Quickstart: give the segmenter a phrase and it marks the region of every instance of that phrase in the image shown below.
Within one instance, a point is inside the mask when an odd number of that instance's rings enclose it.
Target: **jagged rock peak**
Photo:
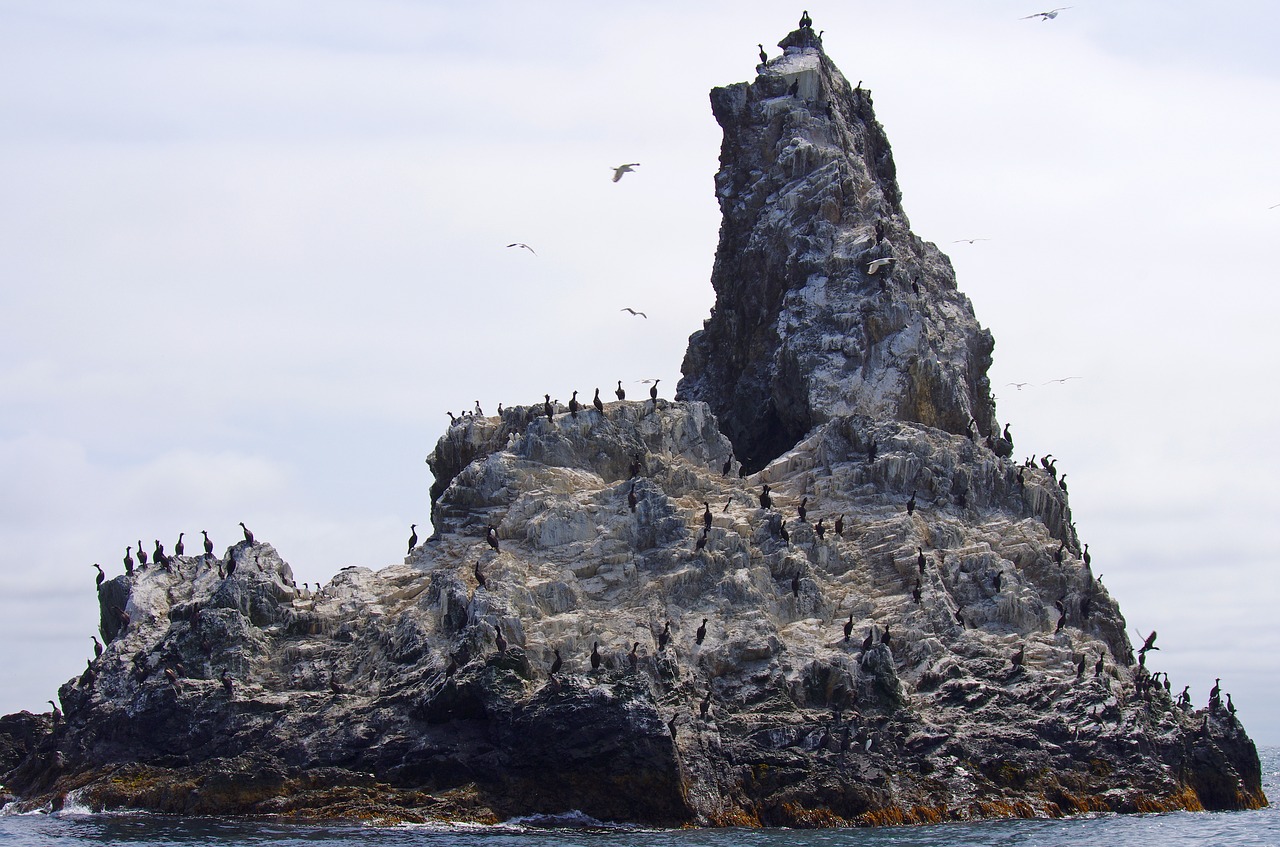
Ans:
[[[711,280],[717,296],[711,316],[690,339],[676,398],[707,401],[749,472],[758,469],[790,448],[817,424],[849,413],[919,423],[957,433],[966,432],[971,417],[984,434],[997,429],[987,374],[994,341],[977,323],[970,301],[957,289],[950,261],[936,246],[913,235],[902,205],[891,149],[873,110],[870,90],[850,84],[823,52],[819,35],[803,27],[778,42],[785,52],[761,65],[755,81],[713,89],[710,103],[724,133],[716,190],[724,219]]]

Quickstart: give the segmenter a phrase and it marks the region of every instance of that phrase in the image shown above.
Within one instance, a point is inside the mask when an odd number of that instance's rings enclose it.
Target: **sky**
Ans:
[[[239,520],[280,551],[300,582],[325,581],[347,564],[379,568],[402,561],[410,524],[429,525],[429,454],[453,412],[610,391],[619,378],[634,397],[652,377],[671,398],[688,338],[708,315],[719,216],[713,185],[721,136],[707,102],[710,88],[753,79],[761,41],[772,56],[802,10],[754,0],[643,4],[308,0],[61,0],[57,4],[0,0],[0,714],[41,708],[89,657],[97,622],[92,563],[119,574],[126,546],[209,533],[220,551],[239,538]],[[1068,476],[1075,522],[1132,632],[1160,632],[1150,663],[1202,705],[1217,676],[1257,742],[1280,745],[1280,557],[1268,540],[1280,509],[1276,378],[1280,138],[1280,5],[1242,0],[1083,0],[1049,20],[1023,17],[1052,7],[1017,0],[809,3],[830,59],[869,90],[892,145],[912,230],[952,257],[959,285],[997,341],[991,374],[1000,422],[1010,422],[1019,456],[1052,453]],[[613,166],[642,163],[615,185]]]

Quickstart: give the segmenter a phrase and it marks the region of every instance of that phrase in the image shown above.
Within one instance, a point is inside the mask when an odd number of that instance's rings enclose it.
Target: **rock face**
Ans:
[[[719,186],[727,217],[716,266],[717,313],[689,345],[682,401],[621,402],[575,412],[533,404],[452,425],[431,454],[434,535],[382,571],[351,567],[314,592],[294,586],[290,568],[269,544],[240,542],[218,557],[185,557],[106,582],[100,593],[105,654],[59,691],[64,719],[21,718],[0,726],[12,769],[1,777],[21,809],[78,803],[192,814],[260,813],[486,821],[578,810],[596,818],[658,824],[815,826],[1184,808],[1241,809],[1265,804],[1256,749],[1229,709],[1178,704],[1130,646],[1120,610],[1084,560],[1057,470],[1013,462],[1007,440],[975,436],[997,429],[984,376],[991,348],[938,251],[909,234],[893,181],[892,162],[866,93],[851,92],[808,31],[796,32],[753,85],[718,90],[713,99],[727,139]],[[892,254],[901,261],[870,276],[869,259]]]
[[[818,37],[806,27],[779,42],[785,54],[761,66],[757,80],[712,90],[713,113],[725,132],[716,189],[723,216],[712,281],[717,297],[711,318],[691,337],[676,398],[707,401],[748,471],[755,471],[788,449],[816,425],[849,413],[914,422],[955,433],[965,433],[971,417],[983,432],[997,430],[987,376],[993,345],[991,335],[979,327],[968,299],[958,291],[949,258],[913,234],[903,210],[890,146],[874,115],[870,91],[852,87],[824,54]]]

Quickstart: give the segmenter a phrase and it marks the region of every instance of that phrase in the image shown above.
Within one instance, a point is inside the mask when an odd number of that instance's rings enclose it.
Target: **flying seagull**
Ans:
[[[624,307],[619,311],[625,311],[630,313],[634,316],[639,316],[647,319],[647,314],[643,312],[635,310],[629,307]]]
[[[1040,18],[1045,21],[1053,19],[1057,17],[1059,12],[1074,7],[1057,7],[1057,8],[1044,12],[1035,13],[1031,15],[1026,16],[1020,19]]]
[[[536,255],[536,251],[528,245],[524,243],[512,243],[507,245],[508,248],[516,247],[525,249],[534,255]]]
[[[1025,386],[1032,385],[1032,383],[1026,382],[1014,382],[1012,383],[1008,383],[1007,385],[1013,386],[1020,390]]]
[[[1277,204],[1267,208],[1272,209],[1280,208],[1280,204]]]
[[[630,163],[618,166],[614,168],[614,174],[612,180],[615,183],[619,181],[625,173],[632,172],[635,168],[640,166],[640,163]]]
[[[894,257],[889,257],[872,260],[868,266],[868,273],[874,275],[882,268],[888,265],[895,260]]]
[[[1046,385],[1056,383],[1064,383],[1069,380],[1076,379],[1082,379],[1078,376],[1073,376],[1069,377],[1050,380],[1042,384]]]
[[[962,238],[954,241],[951,243],[966,243],[973,244],[978,241],[992,240],[988,238]]]

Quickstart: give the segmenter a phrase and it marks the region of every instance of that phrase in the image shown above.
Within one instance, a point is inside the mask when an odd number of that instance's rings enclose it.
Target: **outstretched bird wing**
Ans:
[[[628,312],[634,316],[639,316],[647,319],[647,314],[643,312],[635,310],[629,307],[624,307],[619,311],[624,311]]]

